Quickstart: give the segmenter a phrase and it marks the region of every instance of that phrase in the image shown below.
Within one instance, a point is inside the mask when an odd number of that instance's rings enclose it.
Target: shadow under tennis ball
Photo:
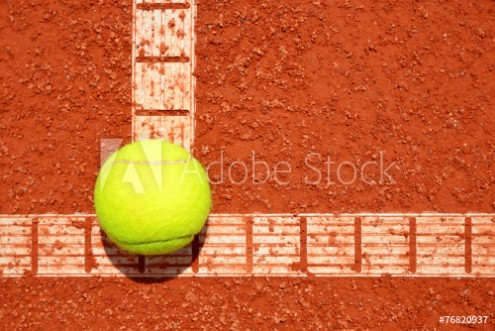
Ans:
[[[116,269],[117,269],[124,275],[137,282],[148,283],[161,282],[176,277],[185,272],[193,275],[197,273],[199,268],[199,256],[204,243],[202,239],[206,237],[208,227],[204,226],[202,230],[196,235],[191,243],[178,251],[163,255],[144,256],[140,255],[135,255],[120,248],[110,241],[104,231],[100,229],[101,240],[107,257]]]

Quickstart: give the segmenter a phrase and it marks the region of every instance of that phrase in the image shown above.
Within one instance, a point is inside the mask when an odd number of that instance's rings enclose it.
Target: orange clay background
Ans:
[[[281,160],[292,164],[292,172],[284,178],[289,184],[214,184],[214,213],[280,212],[429,211],[454,212],[494,212],[495,208],[495,54],[495,1],[475,1],[211,1],[198,1],[196,61],[197,68],[195,156],[207,165],[219,159],[222,152],[227,166],[238,159],[249,163],[252,152],[272,166]],[[93,1],[8,1],[0,3],[0,214],[93,212],[92,193],[100,162],[99,139],[120,138],[130,142],[131,114],[132,1]],[[489,324],[476,326],[484,330],[494,326],[494,284],[493,280],[413,279],[283,279],[176,279],[159,282],[139,282],[127,279],[52,279],[26,278],[0,281],[2,297],[0,304],[0,329],[127,329],[221,329],[244,330],[289,329],[437,329],[439,315],[489,315]],[[390,171],[396,184],[306,185],[303,178],[312,175],[305,165],[305,157],[313,151],[338,162],[350,161],[360,165],[384,153],[385,162],[397,165]],[[218,178],[220,170],[212,166],[211,177]]]

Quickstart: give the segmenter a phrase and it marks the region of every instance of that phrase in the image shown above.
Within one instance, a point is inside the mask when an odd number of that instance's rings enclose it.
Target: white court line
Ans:
[[[132,79],[133,84],[132,95],[132,136],[134,140],[154,138],[155,139],[165,139],[181,145],[190,150],[193,144],[195,125],[194,119],[195,109],[195,78],[193,74],[195,65],[194,49],[195,45],[195,37],[194,28],[196,12],[196,7],[194,1],[155,1],[149,2],[137,0],[133,5],[133,24]]]
[[[55,215],[0,215],[0,269],[4,277],[19,277],[28,274],[39,276],[123,276],[156,277],[181,276],[200,277],[247,276],[340,277],[374,277],[386,275],[398,277],[495,277],[495,214],[419,214],[388,213],[384,214],[348,214],[344,217],[331,214],[274,215],[270,214],[211,214],[205,227],[192,244],[173,254],[153,257],[140,257],[127,254],[107,242],[98,225],[95,214]]]

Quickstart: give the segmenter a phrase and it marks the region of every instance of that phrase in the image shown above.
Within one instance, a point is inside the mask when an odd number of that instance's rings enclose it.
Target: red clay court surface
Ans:
[[[465,328],[469,325],[439,323],[440,316],[487,316],[487,322],[468,326],[477,329],[493,329],[495,284],[491,278],[475,278],[477,239],[489,264],[493,262],[495,195],[495,80],[495,1],[466,2],[312,1],[197,1],[195,56],[189,58],[195,66],[195,107],[191,106],[195,127],[192,148],[195,156],[208,166],[223,157],[226,167],[239,160],[250,165],[252,155],[272,166],[286,160],[293,170],[279,181],[236,183],[244,174],[234,170],[231,180],[213,186],[214,214],[262,214],[310,215],[314,213],[406,213],[410,215],[398,231],[407,231],[409,255],[402,256],[406,272],[421,272],[418,262],[409,253],[421,250],[421,216],[422,212],[454,213],[452,234],[458,238],[459,271],[474,278],[315,277],[297,260],[290,270],[305,271],[304,277],[228,277],[159,279],[87,277],[39,277],[51,254],[40,241],[58,228],[28,218],[26,228],[6,227],[24,233],[32,246],[23,278],[1,278],[0,328],[5,329],[132,329],[228,329],[235,330],[302,329],[409,330]],[[100,142],[103,138],[130,141],[137,121],[133,116],[133,76],[135,72],[133,54],[133,5],[131,1],[7,1],[0,5],[1,138],[0,147],[1,180],[0,215],[61,214],[93,215],[92,191],[100,163]],[[361,167],[365,162],[381,160],[390,165],[394,180],[371,185],[364,182],[306,184],[319,178],[305,163],[309,154],[320,155],[309,162],[326,176],[324,160],[329,157],[338,164],[348,160]],[[100,237],[89,215],[82,221],[70,219],[72,232],[81,236],[81,271],[90,275],[102,262],[88,253],[87,242]],[[367,220],[356,215],[348,224],[353,238],[351,259],[360,254],[360,272],[366,268],[366,257],[360,249]],[[297,220],[296,254],[308,256],[308,228]],[[197,242],[191,248],[191,273],[202,272]],[[255,223],[243,222],[247,248],[256,237]],[[130,263],[139,275],[146,271],[147,261],[137,257]],[[211,179],[220,179],[220,169],[212,166]],[[111,252],[103,245],[100,251],[102,259]],[[378,181],[379,173],[371,171],[368,178]],[[352,173],[341,171],[344,179],[352,178]],[[482,214],[483,232],[478,232],[480,219]],[[258,267],[251,256],[251,268]],[[264,175],[255,171],[250,178]]]

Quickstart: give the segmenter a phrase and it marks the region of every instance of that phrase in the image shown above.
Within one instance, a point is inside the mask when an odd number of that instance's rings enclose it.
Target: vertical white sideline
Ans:
[[[156,0],[149,2],[142,0],[136,0],[133,5],[132,94],[132,136],[134,140],[147,139],[152,138],[169,140],[190,150],[194,139],[194,124],[195,102],[194,94],[195,80],[193,74],[195,65],[194,52],[195,37],[194,28],[196,11],[194,0]]]

